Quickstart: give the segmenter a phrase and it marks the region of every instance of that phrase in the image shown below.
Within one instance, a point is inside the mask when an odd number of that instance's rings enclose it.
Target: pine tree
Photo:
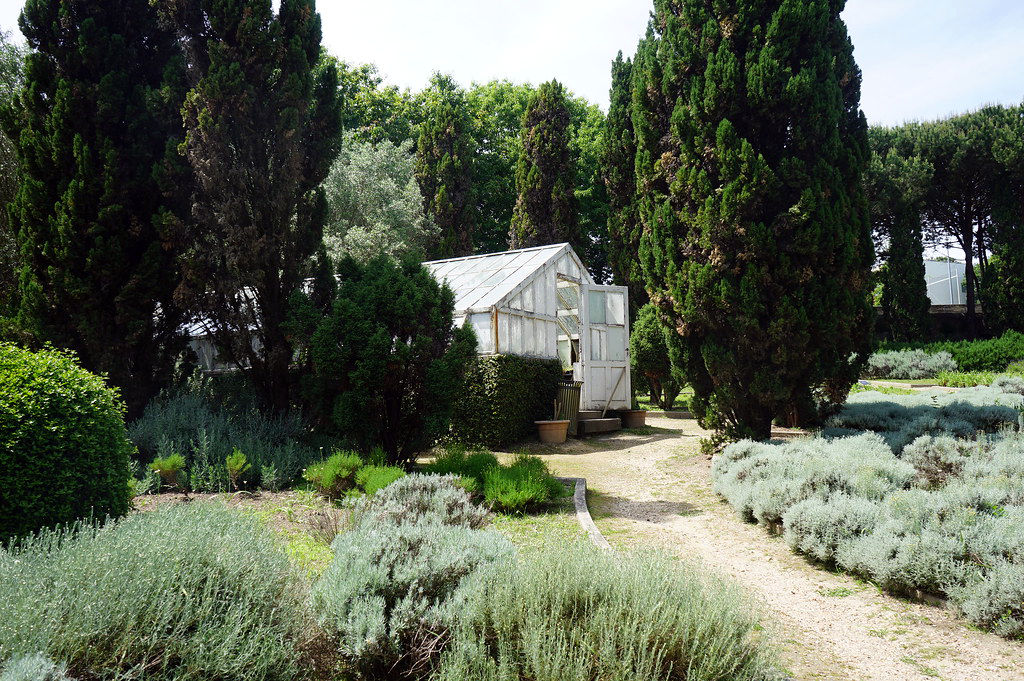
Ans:
[[[181,0],[165,4],[185,42],[194,83],[182,112],[187,134],[182,150],[192,177],[193,220],[177,225],[185,242],[192,245],[184,260],[188,284],[179,292],[207,317],[210,334],[224,354],[247,371],[265,406],[280,411],[288,408],[292,386],[288,369],[294,356],[293,342],[285,330],[290,298],[309,276],[324,273],[323,226],[327,209],[322,184],[340,147],[341,123],[337,72],[332,62],[321,56],[321,23],[313,0],[282,0],[276,15],[269,0]]]
[[[21,253],[21,319],[40,338],[76,351],[86,369],[106,373],[128,403],[130,414],[135,414],[168,378],[174,357],[184,345],[179,330],[183,316],[171,297],[180,275],[167,237],[159,227],[166,206],[155,179],[168,140],[180,135],[181,58],[172,32],[162,29],[148,0],[126,0],[116,3],[93,0],[28,0],[19,21],[31,50],[26,62],[25,82],[17,102],[4,113],[4,128],[17,147],[21,183],[10,209]]]
[[[570,114],[564,87],[554,80],[541,85],[533,95],[524,115],[522,133],[522,152],[517,165],[516,180],[518,196],[513,215],[510,233],[510,247],[519,248],[563,242],[569,242],[578,245],[578,212],[575,194],[575,171],[569,147],[569,132]]]
[[[473,251],[473,234],[476,218],[473,191],[473,159],[475,147],[472,138],[472,120],[465,94],[449,75],[435,74],[425,95],[424,120],[421,125],[417,146],[416,178],[423,196],[424,213],[432,218],[440,233],[436,247],[428,254],[435,259],[467,255]]]
[[[860,76],[841,15],[843,0],[722,0],[656,0],[650,32],[635,56],[634,125],[638,148],[637,169],[642,224],[641,261],[651,298],[678,333],[670,348],[695,391],[692,405],[701,422],[730,437],[768,438],[773,420],[805,424],[817,416],[820,401],[827,407],[843,402],[868,352],[872,315],[867,289],[873,254],[862,175],[869,157],[866,121],[859,108]]]
[[[612,80],[606,128],[602,175],[607,191],[609,205],[607,222],[609,261],[615,284],[629,286],[631,308],[638,309],[644,305],[647,295],[643,285],[643,275],[637,255],[639,249],[640,227],[637,217],[637,204],[635,168],[636,146],[631,115],[632,95],[632,60],[623,58],[621,50],[612,64]]]
[[[932,166],[914,154],[914,138],[906,129],[873,128],[869,135],[873,151],[866,177],[874,234],[887,265],[881,270],[882,293],[881,304],[883,318],[892,339],[898,341],[921,340],[928,335],[931,323],[929,313],[930,304],[925,277],[924,252],[922,232],[922,205],[932,174]]]

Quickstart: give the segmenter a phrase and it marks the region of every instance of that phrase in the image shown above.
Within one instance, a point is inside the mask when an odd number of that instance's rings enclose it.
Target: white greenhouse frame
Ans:
[[[571,246],[565,243],[503,252],[434,261],[423,263],[438,280],[447,283],[455,295],[455,323],[472,325],[478,340],[478,353],[482,355],[505,354],[561,360],[566,372],[571,367],[574,380],[583,381],[580,410],[630,409],[631,405],[629,361],[629,301],[626,287],[596,284]]]

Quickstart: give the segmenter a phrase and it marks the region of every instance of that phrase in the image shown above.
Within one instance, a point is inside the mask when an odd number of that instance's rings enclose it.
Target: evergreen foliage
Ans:
[[[70,523],[83,518],[117,517],[128,512],[130,505],[128,490],[128,461],[133,449],[125,431],[123,407],[115,390],[105,385],[103,379],[82,369],[72,354],[49,350],[34,353],[8,344],[0,344],[0,470],[4,470],[4,480],[0,490],[0,542],[48,527]]]
[[[162,162],[168,141],[181,137],[182,63],[173,32],[160,26],[154,6],[145,0],[130,0],[126,3],[32,0],[25,4],[20,23],[31,50],[26,59],[24,81],[16,101],[4,112],[3,126],[19,157],[19,187],[9,210],[20,251],[20,310],[25,325],[39,337],[75,351],[90,371],[106,373],[136,414],[169,378],[174,358],[184,345],[179,330],[183,315],[171,297],[180,276],[161,218],[169,206],[156,181],[156,167]]]
[[[295,313],[288,327],[302,348],[301,361],[307,376],[303,388],[313,416],[325,427],[348,439],[362,452],[381,446],[390,464],[405,465],[447,431],[454,405],[460,398],[466,368],[475,355],[476,343],[471,327],[453,327],[454,294],[448,287],[438,283],[425,267],[415,262],[395,262],[381,255],[363,266],[348,258],[339,266],[338,291],[326,316],[303,293],[293,296]]]
[[[578,210],[574,189],[576,185],[575,169],[569,146],[570,113],[565,90],[558,81],[554,80],[543,84],[535,91],[524,114],[522,129],[522,152],[516,168],[516,184],[518,196],[513,214],[510,235],[510,248],[520,248],[564,242],[579,245]]]
[[[321,186],[337,154],[341,137],[341,116],[337,71],[331,61],[321,57],[321,23],[313,0],[282,0],[276,14],[271,0],[182,0],[162,5],[175,21],[189,58],[191,88],[182,111],[187,133],[181,148],[190,172],[178,182],[191,190],[192,218],[174,225],[189,248],[183,260],[188,283],[179,292],[207,317],[209,332],[221,351],[248,374],[266,405],[278,412],[287,410],[291,393],[289,367],[295,351],[284,329],[289,297],[326,264],[322,240],[327,203]]]
[[[666,336],[670,331],[665,328],[658,315],[657,309],[649,303],[639,309],[630,336],[630,358],[632,370],[644,376],[650,388],[652,400],[665,410],[671,410],[682,387],[679,372],[673,365],[670,359]]]
[[[867,356],[871,322],[868,283],[873,254],[862,176],[869,158],[866,121],[859,108],[861,76],[840,14],[845,2],[733,1],[712,4],[701,0],[657,0],[649,31],[634,59],[633,119],[638,149],[636,167],[642,229],[640,257],[650,296],[680,333],[677,352],[695,396],[691,406],[702,423],[732,436],[768,437],[773,418],[791,424],[813,422],[820,408],[841,404]]]
[[[900,129],[872,128],[869,134],[873,153],[866,177],[875,238],[884,242],[882,248],[886,265],[882,271],[882,312],[890,337],[897,341],[912,341],[927,337],[931,324],[929,314],[930,303],[925,276],[922,218],[923,202],[932,174],[932,167],[915,154],[913,139]]]
[[[393,146],[401,146],[405,141],[413,138],[416,113],[412,98],[408,91],[400,92],[396,86],[382,86],[382,79],[378,72],[377,67],[371,64],[354,65],[330,58],[338,72],[339,82],[338,86],[342,104],[342,126],[358,140],[374,145],[388,140]]]
[[[18,273],[20,268],[20,259],[8,208],[17,191],[19,183],[18,160],[14,142],[8,135],[0,130],[0,317],[16,314],[17,308]],[[14,40],[9,32],[0,30],[0,110],[8,108],[22,87],[24,75],[25,48]]]
[[[644,288],[642,272],[637,254],[639,250],[640,226],[637,215],[637,204],[635,168],[636,146],[631,115],[632,97],[632,60],[623,58],[621,50],[612,64],[612,80],[602,163],[602,174],[608,197],[608,218],[607,222],[609,262],[615,284],[629,286],[631,308],[638,309],[644,305],[647,295]]]
[[[412,140],[406,140],[397,145],[386,139],[376,143],[364,141],[349,131],[345,136],[343,147],[324,184],[328,203],[328,214],[324,232],[325,245],[332,262],[337,263],[347,254],[364,263],[381,253],[396,258],[409,257],[422,258],[436,238],[436,229],[431,219],[424,214],[422,197],[416,180]]]
[[[465,93],[450,76],[435,74],[424,96],[423,122],[420,126],[416,152],[416,179],[422,192],[424,212],[437,226],[441,235],[428,254],[432,258],[444,258],[467,255],[473,252],[473,236],[476,220],[473,165],[475,145],[472,136],[472,121]]]

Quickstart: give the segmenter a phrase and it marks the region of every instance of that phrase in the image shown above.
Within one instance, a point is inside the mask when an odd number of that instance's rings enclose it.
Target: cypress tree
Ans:
[[[519,248],[563,242],[569,242],[578,246],[578,218],[575,194],[575,171],[569,147],[569,132],[570,114],[564,88],[558,81],[554,80],[541,85],[532,96],[523,118],[522,137],[522,149],[516,171],[517,200],[513,213],[510,235],[510,248]]]
[[[701,422],[728,437],[768,438],[774,418],[790,424],[812,422],[821,407],[843,402],[869,350],[871,310],[867,289],[873,255],[862,175],[869,158],[866,121],[859,108],[861,77],[841,15],[843,0],[656,0],[650,30],[635,59],[634,122],[636,137],[642,268],[652,299],[677,333],[670,349],[696,392],[691,404]]]
[[[473,234],[476,218],[473,190],[473,157],[475,148],[472,138],[472,119],[465,94],[449,75],[435,74],[425,95],[424,120],[421,125],[417,145],[416,178],[423,196],[424,213],[432,218],[440,233],[438,242],[429,255],[435,259],[468,255],[473,251]]]
[[[632,60],[623,58],[621,50],[612,64],[612,82],[610,92],[610,102],[606,125],[602,173],[607,192],[609,205],[607,222],[609,262],[615,283],[629,287],[631,308],[638,309],[644,305],[647,295],[643,285],[643,275],[637,255],[639,249],[640,227],[637,216],[636,179],[634,166],[636,154],[636,144],[631,115],[632,91]]]
[[[16,143],[21,181],[10,211],[20,249],[21,318],[38,337],[76,351],[88,370],[106,373],[128,403],[130,414],[135,414],[169,377],[174,357],[184,345],[179,330],[183,315],[172,299],[179,273],[160,217],[166,210],[156,179],[168,140],[180,134],[181,58],[172,32],[163,29],[148,0],[126,0],[116,3],[93,0],[28,0],[19,22],[31,50],[26,61],[25,82],[16,103],[4,113],[6,134]]]
[[[881,272],[882,290],[881,305],[883,318],[892,339],[898,341],[920,340],[927,336],[930,330],[929,301],[925,273],[922,227],[922,204],[932,172],[931,166],[914,154],[914,137],[905,129],[872,128],[869,135],[873,152],[866,179],[875,238],[880,243],[886,266]]]
[[[184,0],[167,4],[187,47],[193,82],[183,112],[187,134],[181,150],[191,172],[193,219],[177,225],[190,249],[183,260],[188,283],[181,291],[208,320],[208,329],[221,351],[240,367],[245,368],[265,405],[279,412],[288,408],[291,387],[289,368],[294,356],[293,342],[285,330],[290,298],[308,277],[324,273],[323,227],[326,211],[323,182],[340,147],[341,125],[337,70],[321,53],[321,23],[313,0],[282,0],[276,15],[269,0]]]

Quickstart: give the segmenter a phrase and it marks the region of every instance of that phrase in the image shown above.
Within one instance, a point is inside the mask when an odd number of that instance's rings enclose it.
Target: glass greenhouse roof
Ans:
[[[455,312],[461,315],[470,310],[482,311],[498,304],[519,285],[526,281],[545,263],[569,249],[565,243],[497,253],[434,261],[424,263],[436,279],[445,281],[455,294]]]

